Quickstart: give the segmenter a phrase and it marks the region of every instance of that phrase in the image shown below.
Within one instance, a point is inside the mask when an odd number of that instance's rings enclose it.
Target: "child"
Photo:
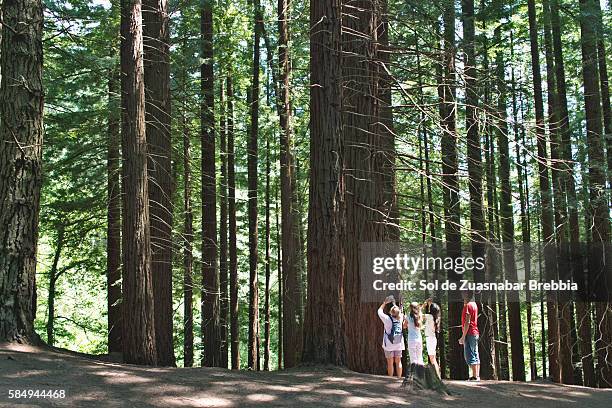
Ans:
[[[423,348],[421,332],[422,326],[422,317],[420,307],[417,302],[412,302],[410,305],[410,311],[407,319],[408,323],[408,348],[411,365],[412,364],[424,365],[422,354]]]
[[[426,348],[430,364],[432,364],[436,370],[439,378],[440,376],[440,368],[438,364],[436,356],[437,340],[437,335],[440,330],[440,318],[441,310],[438,304],[434,303],[431,298],[428,298],[423,305],[425,320],[425,328]]]

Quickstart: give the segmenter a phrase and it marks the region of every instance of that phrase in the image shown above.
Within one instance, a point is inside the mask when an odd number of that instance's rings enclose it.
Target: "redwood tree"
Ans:
[[[346,226],[345,252],[346,269],[344,283],[346,306],[347,366],[354,371],[383,374],[386,367],[378,342],[372,340],[380,335],[381,325],[378,317],[373,311],[377,305],[363,301],[360,296],[361,284],[359,256],[360,242],[385,242],[395,236],[393,223],[388,214],[394,214],[394,191],[387,194],[390,186],[387,179],[393,179],[394,167],[389,165],[393,158],[392,135],[390,129],[380,125],[381,121],[390,122],[385,116],[383,95],[388,86],[388,81],[382,81],[386,73],[380,63],[382,55],[385,51],[379,36],[379,27],[383,25],[383,2],[359,1],[345,1],[345,28],[343,54],[343,98],[344,107],[343,126],[346,194],[345,198]]]
[[[294,367],[298,362],[302,340],[300,323],[301,317],[300,299],[302,295],[301,270],[300,266],[301,254],[301,247],[299,225],[299,211],[296,190],[296,180],[294,160],[294,140],[291,105],[290,84],[291,70],[289,45],[289,0],[278,0],[278,21],[279,43],[278,48],[279,70],[280,75],[278,87],[281,106],[279,110],[279,120],[281,128],[280,139],[281,229],[282,264],[283,276],[282,282],[283,288],[282,304],[283,312],[283,362],[285,368]]]
[[[343,246],[345,223],[343,215],[344,197],[342,118],[342,76],[340,60],[341,42],[342,12],[340,0],[312,0],[310,7],[311,36],[310,51],[310,172],[308,230],[308,294],[304,327],[304,347],[302,361],[309,363],[344,365],[346,361],[346,354],[343,280],[345,267]]]
[[[252,73],[252,82],[250,90],[250,125],[247,149],[248,189],[248,232],[249,254],[249,320],[248,343],[248,368],[259,370],[259,295],[257,265],[258,261],[258,210],[257,206],[258,200],[258,143],[259,121],[259,104],[260,82],[259,78],[260,64],[260,44],[262,15],[259,0],[254,0],[254,31]]]
[[[612,388],[612,367],[609,356],[612,351],[612,314],[610,310],[609,295],[611,268],[610,260],[606,256],[610,248],[610,221],[608,201],[605,191],[606,180],[604,147],[602,143],[603,128],[597,52],[597,7],[594,0],[580,0],[581,17],[580,22],[582,58],[582,68],[584,87],[584,99],[586,119],[588,161],[589,204],[590,243],[589,274],[598,279],[593,282],[598,286],[594,289],[599,291],[599,301],[596,305],[596,324],[598,332],[596,337],[595,348],[597,355],[597,365],[596,374],[600,388]]]
[[[201,11],[201,50],[203,62],[201,66],[201,129],[202,173],[201,177],[202,191],[202,321],[201,329],[204,345],[203,366],[218,366],[219,358],[219,284],[217,270],[217,232],[216,209],[216,180],[215,157],[214,88],[213,63],[213,0],[203,0]]]
[[[148,147],[149,204],[152,260],[151,269],[153,280],[156,344],[159,365],[175,366],[173,345],[172,314],[172,185],[171,155],[170,76],[169,27],[168,4],[167,0],[143,0],[144,73],[146,112],[146,135]]]
[[[460,214],[458,170],[458,160],[456,122],[456,108],[455,101],[456,97],[455,46],[455,9],[453,0],[446,0],[443,6],[443,53],[442,66],[443,71],[442,82],[438,88],[440,100],[442,169],[442,181],[446,246],[446,256],[453,258],[461,257]],[[448,311],[449,341],[448,361],[450,369],[450,375],[452,379],[460,379],[467,378],[467,367],[463,359],[460,346],[458,342],[461,335],[461,315],[462,305],[457,292],[450,292],[449,296]],[[460,278],[454,271],[449,271],[447,279],[456,281]]]
[[[124,362],[128,363],[154,365],[157,361],[155,336],[153,287],[151,269],[151,256],[149,222],[147,156],[147,146],[145,132],[145,93],[143,63],[142,0],[122,0],[121,5],[121,50],[122,130],[123,220],[122,229],[123,279],[122,283],[123,295],[123,332],[122,341]]]
[[[224,368],[228,367],[228,310],[229,306],[228,285],[228,208],[227,185],[227,134],[224,93],[222,82],[219,87],[220,119],[220,154],[221,162],[219,190],[220,205],[219,250],[219,271],[220,293],[220,366]]]
[[[0,126],[0,276],[0,341],[37,342],[38,338],[34,331],[33,323],[36,311],[36,294],[35,279],[40,199],[43,132],[42,43],[43,17],[42,2],[38,0],[4,1],[2,5],[3,22],[1,43]]]
[[[499,50],[496,58],[497,72],[498,113],[500,117],[498,128],[499,177],[501,186],[500,199],[500,209],[502,245],[502,253],[504,264],[505,278],[512,282],[518,281],[514,244],[514,220],[512,206],[512,189],[510,179],[510,159],[508,133],[506,113],[506,100],[505,69],[503,51]],[[517,381],[525,381],[525,371],[520,308],[520,300],[517,292],[508,292],[507,297],[508,319],[511,343],[512,359],[512,380]],[[499,29],[496,29],[496,38],[499,42],[500,38]]]
[[[238,292],[237,251],[237,247],[236,206],[236,194],[234,134],[234,105],[233,82],[229,74],[226,80],[227,98],[227,161],[228,183],[228,226],[229,274],[229,292],[230,300],[229,304],[230,316],[231,365],[232,370],[240,368],[239,337],[239,315]]]
[[[467,161],[469,180],[471,244],[472,258],[485,258],[486,227],[484,219],[482,181],[483,177],[482,156],[478,119],[478,111],[479,101],[477,85],[478,73],[476,67],[475,38],[475,13],[473,0],[462,0],[462,17],[464,38],[465,81],[466,93],[465,108],[467,136]],[[488,302],[484,299],[479,299],[479,306],[482,314],[479,320],[479,328],[481,336],[481,376],[486,379],[491,379],[495,378],[494,355],[494,347],[492,325],[492,316],[490,316]],[[474,277],[475,282],[485,282],[485,272],[485,269],[475,270]]]
[[[184,241],[183,264],[184,271],[183,276],[184,330],[183,342],[184,348],[184,367],[191,367],[194,361],[193,304],[193,242],[194,238],[193,225],[193,212],[191,200],[192,186],[191,157],[191,144],[190,135],[187,117],[187,84],[188,78],[187,71],[183,69],[181,81],[182,79],[183,102],[181,112],[181,121],[183,145],[183,183]],[[186,36],[182,45],[184,54],[188,53],[187,52]]]
[[[553,226],[552,205],[550,187],[547,145],[544,130],[544,113],[542,93],[542,81],[540,69],[537,18],[534,0],[528,0],[528,10],[531,64],[533,81],[535,113],[535,127],[538,158],[538,177],[541,196],[541,218],[545,273],[547,279],[554,279],[556,275],[555,252],[555,247]],[[557,315],[557,305],[554,293],[547,293],[548,352],[550,372],[554,382],[561,382],[561,375],[559,363],[559,329]]]

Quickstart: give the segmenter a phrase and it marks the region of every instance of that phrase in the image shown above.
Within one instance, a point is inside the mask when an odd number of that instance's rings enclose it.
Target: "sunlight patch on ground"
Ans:
[[[270,402],[276,400],[277,398],[276,396],[268,394],[264,394],[258,393],[260,394],[251,394],[247,396],[247,400],[255,402]]]
[[[105,381],[110,384],[133,384],[148,383],[156,381],[151,378],[142,377],[130,373],[99,370],[91,374],[98,376],[105,377]]]
[[[233,407],[237,407],[238,405],[231,401],[223,398],[216,397],[212,397],[208,395],[204,395],[196,398],[174,397],[168,397],[161,399],[150,400],[151,406],[176,407],[218,408]]]
[[[341,404],[341,406],[346,407],[364,407],[385,406],[390,402],[384,399],[380,398],[375,398],[352,396],[348,396],[350,397],[345,398]]]
[[[316,392],[320,394],[331,395],[349,395],[352,394],[348,391],[340,389],[320,389],[316,391]]]

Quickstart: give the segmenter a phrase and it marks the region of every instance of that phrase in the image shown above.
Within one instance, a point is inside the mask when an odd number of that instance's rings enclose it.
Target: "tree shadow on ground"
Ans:
[[[445,396],[429,391],[412,391],[401,387],[401,379],[355,373],[345,369],[325,367],[303,367],[277,372],[236,371],[217,368],[176,368],[135,366],[100,360],[73,353],[36,347],[0,344],[0,407],[28,406],[83,407],[247,407],[253,406],[314,407],[447,407],[479,406],[514,407],[524,405],[555,408],[577,404],[590,407],[609,408],[612,404],[612,391],[554,385],[550,383],[528,383],[484,382],[478,383],[446,382],[454,395]],[[66,390],[66,399],[7,399],[9,390]]]

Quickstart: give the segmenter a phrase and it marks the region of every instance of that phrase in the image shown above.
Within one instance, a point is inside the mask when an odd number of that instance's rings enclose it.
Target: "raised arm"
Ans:
[[[389,303],[385,298],[385,300],[380,306],[378,309],[378,314],[379,318],[383,321],[383,324],[385,321],[389,321],[391,320],[389,316],[384,313],[384,307]]]

